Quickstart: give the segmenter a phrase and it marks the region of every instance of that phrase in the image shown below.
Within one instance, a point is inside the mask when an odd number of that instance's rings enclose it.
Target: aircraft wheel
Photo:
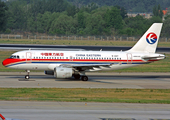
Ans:
[[[76,79],[80,79],[80,75],[79,74],[75,74],[74,77]]]
[[[30,78],[28,74],[27,76],[26,74],[25,79],[29,79]]]
[[[86,76],[82,76],[81,80],[82,78],[82,81],[88,81],[88,77]]]

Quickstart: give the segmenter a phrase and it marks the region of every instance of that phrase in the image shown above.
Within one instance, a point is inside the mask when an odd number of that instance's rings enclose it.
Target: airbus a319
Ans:
[[[20,51],[13,54],[8,58],[4,60],[2,64],[6,67],[15,69],[26,70],[28,74],[24,76],[26,80],[30,78],[29,74],[30,70],[44,70],[45,74],[52,75],[57,78],[68,78],[73,77],[76,79],[80,79],[80,77],[82,81],[86,81],[89,79],[88,78],[85,73],[88,72],[94,71],[111,70],[115,70],[127,68],[149,63],[161,60],[165,58],[165,55],[155,53],[157,46],[160,34],[162,27],[163,23],[154,23],[139,40],[130,50],[124,51],[66,51],[44,50],[30,50]]]

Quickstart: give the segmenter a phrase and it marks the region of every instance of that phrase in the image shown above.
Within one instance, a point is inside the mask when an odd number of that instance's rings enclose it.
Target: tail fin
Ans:
[[[132,52],[144,52],[155,53],[159,38],[163,23],[154,23],[145,33],[140,39],[129,51]]]

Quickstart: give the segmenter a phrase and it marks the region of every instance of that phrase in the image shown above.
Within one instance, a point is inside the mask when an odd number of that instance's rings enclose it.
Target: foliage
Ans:
[[[1,0],[0,1],[0,31],[5,29],[6,25],[6,21],[7,17],[6,12],[8,9],[8,8],[4,2],[1,2]]]
[[[67,0],[72,3],[78,7],[80,6],[87,5],[93,2],[99,5],[100,6],[105,6],[103,5],[109,6],[113,6],[117,5],[123,7],[129,12],[152,12],[152,8],[156,5],[160,4],[162,7],[162,9],[165,9],[169,7],[170,3],[170,1],[168,0]]]
[[[122,0],[121,2],[117,0],[112,0],[108,1],[108,0],[103,1],[99,0],[90,0],[86,1],[82,0],[83,1],[75,0],[68,0],[69,2],[65,0],[12,0],[6,3],[9,9],[8,11],[5,7],[5,12],[3,12],[4,17],[0,17],[0,21],[4,18],[4,22],[1,26],[1,31],[2,29],[8,33],[17,31],[21,31],[29,33],[40,33],[60,35],[103,35],[126,35],[130,36],[135,35],[141,35],[149,28],[152,23],[157,22],[162,22],[161,18],[162,14],[160,5],[164,5],[166,3],[170,3],[163,0],[161,3],[157,0],[143,0],[143,2],[140,0]],[[146,8],[146,4],[148,5],[150,10],[153,11],[154,16],[149,19],[145,19],[144,17],[139,15],[135,17],[127,17],[127,11],[133,12],[138,5],[138,10],[142,11],[143,8]],[[168,24],[168,15],[165,20],[165,24]],[[153,2],[161,4],[153,6]],[[117,5],[115,6],[102,6],[104,5]],[[164,30],[164,35],[168,33],[168,32]],[[130,3],[133,6],[129,6]]]
[[[158,7],[156,4],[153,8],[153,15],[155,16],[159,16],[161,19],[163,17],[163,13],[161,8],[159,4]]]

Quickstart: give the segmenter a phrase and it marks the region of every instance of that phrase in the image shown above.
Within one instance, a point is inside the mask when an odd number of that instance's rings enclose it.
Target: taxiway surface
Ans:
[[[52,88],[128,88],[147,89],[170,89],[170,74],[168,73],[87,73],[88,78],[89,76],[89,81],[83,82],[85,81],[78,80],[73,79],[75,78],[67,79],[57,79],[52,76],[46,75],[40,72],[36,73],[31,73],[29,81],[27,81],[23,78],[26,73],[21,73],[17,72],[13,73],[14,72],[0,72],[0,87],[3,88]]]
[[[14,118],[28,120],[151,120],[155,119],[164,120],[169,120],[170,116],[170,105],[164,104],[140,104],[118,103],[97,103],[71,102],[32,102],[24,101],[26,102],[20,101],[0,101],[0,111],[5,117],[10,118]]]
[[[49,50],[53,49],[54,50],[86,50],[101,51],[99,50],[106,51],[125,51],[130,49],[132,47],[116,46],[80,46],[80,45],[78,46],[74,45],[76,46],[70,45],[33,45],[17,44],[0,44],[0,49],[5,50],[27,50],[31,48],[32,49],[41,49],[45,50],[43,49]],[[156,51],[157,52],[168,53],[170,52],[170,48],[168,47],[158,47]]]
[[[51,102],[19,101],[0,101],[0,114],[1,114],[8,118],[13,118],[25,120],[159,120],[170,120],[170,104],[140,104],[118,103],[97,103],[75,102]],[[32,88],[50,88],[54,87],[59,88],[133,88],[146,89],[144,88],[169,89],[170,87],[170,73],[88,73],[89,81],[85,82],[79,80],[69,79],[56,79],[52,76],[48,76],[41,73],[31,73],[31,78],[29,81],[25,81],[24,78],[25,73],[11,72],[0,72],[0,87],[11,88],[25,88],[23,87]]]

